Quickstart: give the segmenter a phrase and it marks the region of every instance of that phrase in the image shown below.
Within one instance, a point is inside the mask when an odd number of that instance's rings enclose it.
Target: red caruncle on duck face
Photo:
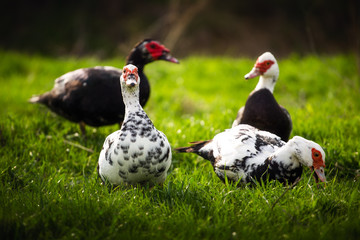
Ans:
[[[325,164],[323,156],[321,152],[315,148],[313,148],[311,149],[312,155],[313,165],[311,168],[315,173],[314,178],[315,176],[315,181],[318,182],[319,180],[323,182],[326,182],[325,171],[324,173]]]
[[[170,53],[170,50],[168,49],[163,45],[162,45],[155,41],[151,41],[145,45],[146,48],[152,57],[154,61],[155,60],[159,59],[162,55],[163,56],[164,51],[166,53]]]
[[[314,148],[312,148],[312,152],[313,166],[315,168],[325,167],[325,162],[324,164],[323,158],[321,152]]]
[[[275,62],[271,60],[266,60],[262,62],[259,62],[259,59],[258,59],[255,64],[255,68],[257,68],[259,70],[260,74],[264,74]]]

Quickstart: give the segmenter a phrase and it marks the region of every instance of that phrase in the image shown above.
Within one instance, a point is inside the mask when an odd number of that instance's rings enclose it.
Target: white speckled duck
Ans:
[[[211,140],[194,142],[192,146],[174,149],[179,152],[189,152],[194,153],[210,161],[217,176],[224,182],[226,174],[228,181],[237,183],[239,182],[244,183],[253,182],[256,180],[276,180],[285,183],[294,183],[302,174],[303,166],[307,166],[313,171],[316,182],[320,181],[325,182],[326,180],[324,171],[325,165],[325,153],[319,144],[301,137],[295,136],[286,143],[277,136],[268,132],[259,130],[247,124],[241,124],[218,134]]]
[[[108,182],[114,186],[123,184],[128,185],[149,185],[150,187],[164,182],[171,164],[172,155],[170,145],[166,137],[162,132],[157,130],[139,103],[139,87],[140,79],[137,67],[129,63],[123,68],[123,72],[120,78],[121,91],[125,105],[125,117],[121,129],[109,135],[106,139],[99,157],[98,164],[98,173],[103,182]]]

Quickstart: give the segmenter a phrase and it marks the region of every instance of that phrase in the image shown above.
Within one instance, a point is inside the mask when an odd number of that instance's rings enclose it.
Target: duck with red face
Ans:
[[[55,80],[55,84],[52,90],[41,95],[32,97],[28,102],[44,104],[51,110],[61,116],[73,122],[79,123],[83,134],[85,133],[85,124],[96,127],[110,125],[117,123],[121,124],[124,118],[125,106],[120,91],[119,79],[122,73],[122,69],[106,66],[98,66],[96,67],[78,69],[74,71],[66,73]],[[134,64],[138,69],[141,80],[139,100],[141,105],[145,107],[150,95],[150,85],[148,80],[143,71],[145,65],[153,61],[162,60],[174,63],[179,63],[179,61],[171,55],[169,50],[163,45],[157,41],[150,39],[145,39],[134,47],[127,58],[127,64]]]
[[[142,80],[138,73],[138,68],[131,63],[123,67],[123,73],[120,78],[121,91],[125,105],[125,118],[120,130],[116,131],[108,136],[105,141],[98,160],[98,173],[101,179],[104,183],[108,183],[115,187],[121,185],[129,185],[133,186],[140,185],[147,185],[151,187],[157,184],[163,184],[167,176],[171,163],[172,155],[170,145],[164,133],[156,129],[152,122],[144,111],[139,102],[139,86]]]
[[[217,176],[224,182],[226,177],[230,181],[236,183],[254,183],[254,181],[260,181],[276,180],[285,183],[291,184],[301,177],[304,166],[308,167],[313,171],[316,183],[326,181],[324,170],[325,166],[325,152],[319,144],[299,136],[295,136],[287,142],[282,141],[279,137],[266,131],[262,131],[246,124],[241,124],[218,134],[211,140],[194,142],[192,146],[174,149],[179,152],[194,153],[210,161]]]
[[[241,107],[233,123],[232,127],[242,124],[248,124],[261,130],[268,131],[281,137],[282,141],[288,141],[292,130],[292,121],[289,112],[283,107],[279,105],[273,95],[274,88],[279,76],[279,67],[275,58],[270,52],[266,52],[258,58],[253,68],[249,73],[244,76],[246,80],[260,76],[259,81],[254,90],[250,94],[246,102],[245,106]]]

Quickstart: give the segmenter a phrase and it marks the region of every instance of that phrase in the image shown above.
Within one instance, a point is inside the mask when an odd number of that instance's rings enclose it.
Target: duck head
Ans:
[[[275,58],[270,52],[265,52],[258,58],[253,68],[249,73],[244,76],[246,80],[254,78],[258,76],[260,76],[259,82],[257,86],[256,85],[256,90],[258,90],[262,88],[268,88],[272,93],[279,75],[279,67]]]
[[[162,60],[174,63],[179,63],[179,61],[174,57],[170,54],[170,50],[168,49],[163,45],[159,42],[151,39],[145,39],[136,45],[130,54],[128,58],[128,63],[131,63],[136,65],[138,62],[142,62],[144,64],[152,62],[158,60]]]
[[[295,146],[295,155],[299,162],[304,165],[310,168],[311,171],[315,173],[313,175],[316,182],[326,182],[325,171],[324,173],[325,163],[325,153],[320,145],[312,141],[303,138],[298,136],[294,136],[288,143],[292,142]]]
[[[125,66],[124,65],[122,74],[120,78],[121,85],[131,89],[132,88],[138,87],[138,86],[140,82],[140,78],[138,74],[138,68],[135,66],[131,64],[129,64]]]

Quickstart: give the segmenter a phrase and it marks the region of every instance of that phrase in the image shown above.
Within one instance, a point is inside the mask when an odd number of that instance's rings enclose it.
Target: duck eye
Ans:
[[[156,46],[155,44],[151,44],[150,46],[153,50],[154,48],[155,50]]]
[[[320,156],[319,155],[316,151],[314,154],[314,158],[315,156],[316,158]]]
[[[270,65],[270,62],[266,62],[266,65]]]

